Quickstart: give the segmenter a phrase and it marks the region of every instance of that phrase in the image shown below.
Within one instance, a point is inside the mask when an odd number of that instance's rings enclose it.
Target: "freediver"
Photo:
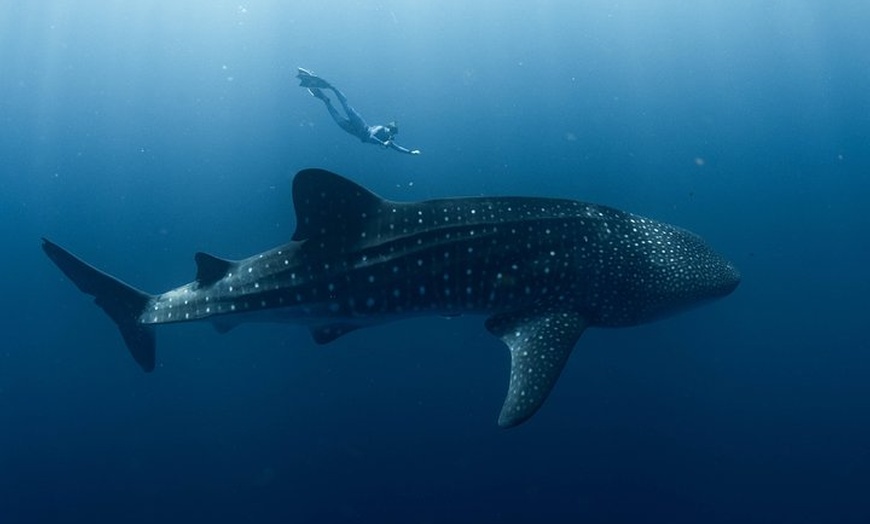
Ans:
[[[398,134],[398,128],[395,122],[391,122],[385,125],[377,125],[369,126],[355,109],[349,105],[347,98],[343,93],[328,82],[305,69],[299,67],[297,76],[300,80],[300,86],[306,88],[310,94],[324,102],[331,116],[341,129],[358,138],[363,142],[376,144],[393,149],[400,152],[412,155],[420,155],[419,149],[410,150],[397,144],[393,138]],[[341,115],[334,106],[331,100],[323,91],[328,89],[332,91],[342,106],[346,116]]]

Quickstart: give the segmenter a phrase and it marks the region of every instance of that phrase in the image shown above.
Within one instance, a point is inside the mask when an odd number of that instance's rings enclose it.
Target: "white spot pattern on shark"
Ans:
[[[290,243],[240,261],[232,261],[197,252],[197,277],[193,282],[156,296],[145,294],[97,270],[45,239],[44,251],[81,290],[96,297],[96,302],[115,320],[134,358],[147,372],[155,367],[153,325],[209,319],[221,333],[241,322],[259,320],[296,323],[308,326],[316,342],[326,343],[364,326],[425,314],[452,316],[465,313],[489,315],[485,327],[509,347],[511,356],[510,383],[498,424],[511,427],[529,418],[545,401],[583,330],[597,326],[619,327],[647,322],[731,292],[740,281],[736,269],[697,236],[682,229],[608,207],[568,200],[514,197],[455,198],[412,203],[390,202],[331,172],[313,169],[298,173],[292,186],[298,226]]]

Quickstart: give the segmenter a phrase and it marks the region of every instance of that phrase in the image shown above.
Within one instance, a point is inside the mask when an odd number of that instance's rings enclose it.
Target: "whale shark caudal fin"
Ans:
[[[155,366],[155,339],[152,327],[139,323],[139,318],[153,297],[132,287],[86,263],[59,246],[44,238],[42,248],[48,256],[69,279],[83,292],[95,297],[95,303],[102,308],[117,325],[132,356],[145,372],[151,372]]]
[[[573,348],[588,324],[587,320],[577,312],[553,309],[541,311],[522,311],[495,315],[486,320],[486,328],[509,346],[511,357],[511,365],[509,389],[497,422],[502,427],[512,427],[520,424],[532,416],[544,402],[560,375]]]

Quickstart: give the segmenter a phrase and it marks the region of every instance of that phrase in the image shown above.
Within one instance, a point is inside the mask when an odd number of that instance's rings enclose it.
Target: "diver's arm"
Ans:
[[[367,132],[367,137],[364,141],[380,145],[385,148],[390,147],[391,139],[382,140],[378,135],[384,130],[384,126],[377,125],[375,126],[371,126],[366,128]]]
[[[390,140],[383,141],[376,136],[376,134],[369,132],[367,139],[363,140],[375,144],[377,144],[385,148],[390,147]]]
[[[385,143],[384,145],[389,147],[397,151],[408,154],[415,155],[419,155],[421,151],[414,149],[416,150],[410,150],[401,146],[390,140]]]

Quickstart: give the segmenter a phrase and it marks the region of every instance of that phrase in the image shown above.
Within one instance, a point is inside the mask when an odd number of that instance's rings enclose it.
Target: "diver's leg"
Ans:
[[[348,103],[348,99],[341,91],[334,87],[330,86],[330,88],[335,94],[347,115],[347,118],[357,130],[364,130],[368,127],[361,115]]]
[[[338,89],[332,86],[328,87],[333,91],[339,101],[342,105],[346,112],[354,111],[349,105],[347,97]]]
[[[337,124],[345,131],[356,136],[357,134],[352,122],[348,119],[339,114],[329,99],[321,92],[323,102],[324,102],[330,115]]]
[[[313,87],[309,88],[308,87],[308,92],[313,96],[325,102],[329,101],[328,97],[326,96],[320,88]]]

